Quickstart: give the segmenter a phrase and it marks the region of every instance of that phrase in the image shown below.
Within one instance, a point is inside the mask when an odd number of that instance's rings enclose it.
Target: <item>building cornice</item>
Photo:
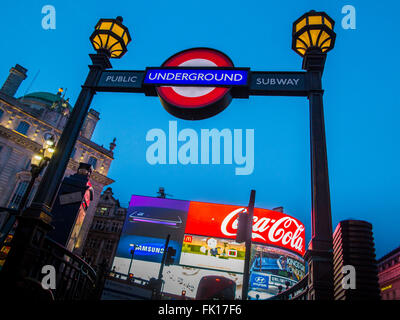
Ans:
[[[37,153],[41,150],[42,146],[38,143],[23,135],[11,129],[9,129],[0,124],[0,136],[12,141],[17,144]]]
[[[13,97],[11,97],[0,92],[0,98],[8,107],[16,109],[20,112],[26,116],[31,118],[35,121],[49,128],[59,135],[61,135],[62,131],[50,124],[34,116],[23,110],[23,104]],[[78,136],[78,140],[81,144],[98,152],[105,156],[111,160],[114,160],[113,156],[113,152],[82,136]],[[30,138],[21,135],[27,139]]]
[[[96,171],[93,171],[90,177],[90,181],[94,181],[105,186],[109,185],[115,182],[116,181]],[[79,163],[72,159],[71,158],[68,164],[68,168],[72,169],[75,172],[77,172],[79,165]]]
[[[101,153],[107,157],[111,160],[114,160],[112,151],[108,150],[94,142],[82,136],[79,136],[78,139],[81,143],[87,147],[91,148],[100,153]]]
[[[379,259],[377,261],[378,265],[381,265],[387,262],[388,261],[398,257],[400,257],[400,247],[398,247],[396,248]]]

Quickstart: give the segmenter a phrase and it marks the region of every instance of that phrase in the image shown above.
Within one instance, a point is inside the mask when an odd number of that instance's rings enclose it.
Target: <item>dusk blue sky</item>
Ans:
[[[370,221],[373,225],[378,258],[400,245],[399,156],[399,47],[397,22],[400,5],[394,1],[251,1],[187,1],[80,1],[2,1],[0,5],[2,37],[0,55],[0,82],[5,81],[10,68],[17,63],[28,69],[28,77],[17,92],[18,97],[28,92],[47,91],[55,93],[60,86],[67,89],[66,95],[74,104],[88,71],[89,53],[94,53],[88,38],[99,18],[113,18],[121,14],[133,38],[123,59],[111,61],[115,70],[137,70],[159,66],[170,56],[184,49],[201,46],[215,48],[227,54],[237,67],[249,67],[255,71],[301,71],[302,59],[291,48],[292,22],[311,9],[326,11],[336,22],[335,29],[337,35],[336,46],[328,55],[323,79],[325,116],[333,227],[341,220],[350,218]],[[91,106],[101,113],[93,140],[106,148],[115,136],[117,145],[109,176],[116,181],[111,187],[123,206],[127,206],[132,194],[155,196],[160,185],[174,198],[179,199],[246,205],[251,189],[256,189],[256,206],[266,208],[283,206],[286,212],[306,223],[307,243],[310,239],[311,205],[308,99],[301,97],[253,97],[233,100],[226,110],[212,118],[200,121],[178,120],[165,111],[156,97],[147,97],[142,94],[98,93]],[[178,121],[178,129],[193,128],[199,133],[201,129],[255,129],[255,168],[252,175],[236,177],[233,165],[151,165],[146,162],[146,150],[150,143],[145,140],[147,132],[156,127],[168,132],[168,121]],[[41,25],[43,5],[53,5],[56,10],[56,30],[44,30]],[[344,30],[341,25],[343,6],[349,4],[356,8],[356,30]],[[39,70],[36,80],[32,81]]]

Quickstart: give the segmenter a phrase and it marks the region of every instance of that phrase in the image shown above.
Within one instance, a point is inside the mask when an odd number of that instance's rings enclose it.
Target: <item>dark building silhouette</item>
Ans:
[[[371,224],[365,221],[355,220],[346,220],[340,222],[336,228],[333,235],[334,275],[334,300],[380,300],[380,292],[378,282],[378,273],[372,228]],[[342,280],[348,273],[343,273],[343,266],[350,265],[354,267],[356,276],[356,289],[346,289],[343,287]]]
[[[379,284],[381,291],[382,300],[400,300],[400,246],[382,257],[378,261],[378,268]]]
[[[86,261],[94,267],[96,267],[103,263],[106,263],[106,268],[110,269],[113,261],[118,244],[125,219],[127,209],[120,206],[119,200],[113,197],[112,189],[109,186],[102,194],[98,203],[94,218],[84,247],[83,255]]]

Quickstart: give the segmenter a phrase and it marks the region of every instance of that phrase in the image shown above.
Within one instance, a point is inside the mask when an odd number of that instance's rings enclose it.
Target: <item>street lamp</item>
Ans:
[[[115,19],[100,19],[98,23],[96,24],[95,29],[90,38],[90,40],[94,48],[98,52],[104,52],[108,57],[113,58],[121,58],[127,51],[126,46],[131,40],[130,34],[127,28],[122,23],[123,20],[121,16],[119,16]]]
[[[330,51],[334,46],[336,35],[333,30],[334,22],[325,12],[309,11],[293,23],[292,49],[303,58],[303,69],[307,70],[308,84],[309,88],[308,93],[310,120],[311,175],[312,189],[312,237],[305,255],[309,268],[309,284],[308,299],[313,300],[333,300],[333,260],[332,225],[326,143],[323,104],[322,75],[326,58],[326,52]]]
[[[317,12],[313,10],[302,16],[294,22],[293,26],[292,49],[303,57],[312,51],[320,52],[324,53],[334,48],[334,46],[336,35],[333,30],[334,22],[325,12]]]
[[[31,175],[31,179],[29,184],[20,203],[18,211],[20,216],[21,215],[25,207],[37,177],[38,177],[46,166],[47,166],[55,151],[55,142],[54,135],[50,134],[45,137],[45,140],[43,146],[39,153],[34,154],[31,160],[31,169],[30,171]]]

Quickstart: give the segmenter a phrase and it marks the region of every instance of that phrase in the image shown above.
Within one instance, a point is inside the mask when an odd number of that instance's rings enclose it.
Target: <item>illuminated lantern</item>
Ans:
[[[101,52],[105,53],[108,57],[113,58],[121,58],[127,51],[127,46],[131,39],[129,31],[127,27],[122,24],[123,19],[120,16],[115,19],[100,19],[96,25],[95,30],[90,37],[90,40],[94,48],[97,52]]]
[[[333,48],[334,46],[336,35],[333,30],[334,24],[334,20],[329,17],[325,12],[317,12],[313,10],[302,16],[293,23],[292,49],[302,57],[307,53],[313,52],[315,51],[325,53]]]

